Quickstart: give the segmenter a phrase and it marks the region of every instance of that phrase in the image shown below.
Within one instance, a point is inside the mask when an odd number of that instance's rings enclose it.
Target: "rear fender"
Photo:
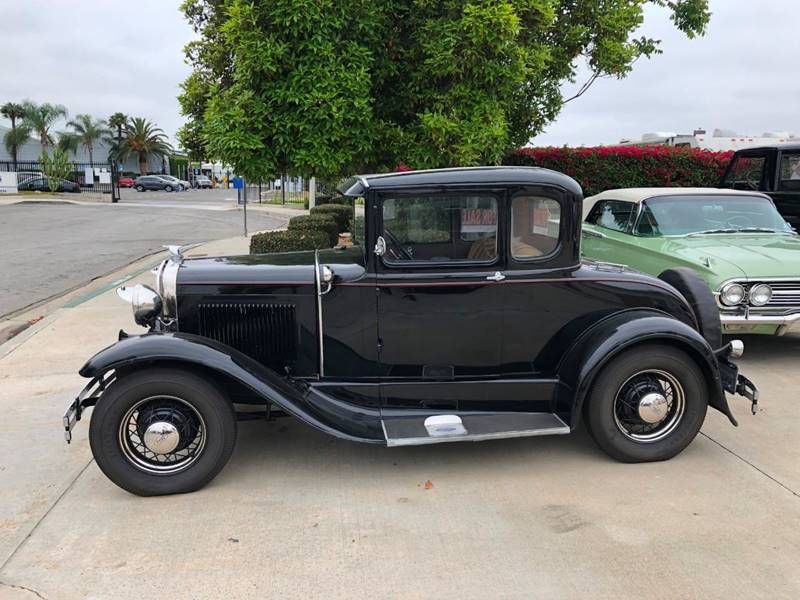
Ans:
[[[80,370],[81,376],[95,379],[112,370],[119,371],[128,368],[138,368],[166,363],[184,365],[198,369],[213,377],[223,375],[237,382],[267,402],[273,403],[285,411],[321,431],[346,440],[370,443],[385,443],[379,411],[342,402],[303,382],[286,378],[233,348],[201,336],[177,333],[152,333],[128,337],[94,355]]]
[[[557,401],[558,412],[569,414],[571,427],[576,427],[580,420],[584,403],[588,397],[592,386],[601,369],[620,353],[638,344],[649,342],[666,343],[683,350],[693,357],[705,376],[708,389],[709,405],[726,415],[733,424],[737,425],[726,399],[722,384],[718,362],[708,342],[692,327],[672,317],[657,311],[636,309],[616,313],[600,321],[580,337],[565,354],[558,366],[559,377],[566,385]]]

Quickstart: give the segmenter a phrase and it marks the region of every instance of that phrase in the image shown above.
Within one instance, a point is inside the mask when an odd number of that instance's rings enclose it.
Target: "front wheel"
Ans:
[[[704,375],[694,360],[683,351],[665,345],[645,345],[628,351],[613,359],[598,377],[590,393],[585,413],[589,431],[599,446],[612,457],[623,462],[644,462],[666,460],[676,455],[689,445],[699,431],[707,412],[708,396]]]
[[[147,496],[183,493],[197,490],[213,479],[229,460],[235,444],[236,434],[236,417],[231,403],[213,383],[191,372],[179,369],[152,368],[125,375],[113,382],[104,393],[94,410],[91,420],[89,438],[93,454],[100,469],[118,486],[136,495]]]

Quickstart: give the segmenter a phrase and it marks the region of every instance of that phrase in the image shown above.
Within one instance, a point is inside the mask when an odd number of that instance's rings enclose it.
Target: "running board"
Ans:
[[[387,446],[408,446],[463,441],[480,441],[507,438],[565,434],[570,433],[570,428],[557,415],[549,413],[463,413],[459,414],[385,416],[382,420],[382,424]]]

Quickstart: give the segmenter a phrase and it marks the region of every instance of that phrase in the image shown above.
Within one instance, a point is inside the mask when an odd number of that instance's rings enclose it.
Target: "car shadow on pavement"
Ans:
[[[333,473],[358,479],[361,473],[365,484],[374,477],[382,477],[389,471],[419,478],[423,483],[434,472],[466,477],[477,475],[487,470],[508,472],[517,469],[531,470],[556,462],[566,464],[575,460],[588,462],[611,461],[595,445],[583,426],[571,435],[519,438],[472,443],[446,443],[412,447],[388,448],[380,445],[362,444],[340,440],[317,431],[294,419],[284,418],[274,421],[246,421],[239,424],[237,447],[229,464],[211,485],[225,485],[235,479],[237,486],[258,485],[257,480],[264,479],[277,463],[283,470],[302,472],[304,478],[315,472],[328,477]]]

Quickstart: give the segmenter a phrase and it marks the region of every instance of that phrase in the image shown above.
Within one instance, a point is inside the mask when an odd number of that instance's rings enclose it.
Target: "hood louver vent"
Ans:
[[[203,303],[198,305],[198,334],[213,339],[236,349],[265,365],[275,368],[279,368],[293,361],[296,357],[298,337],[295,314],[295,306],[290,304],[240,303]]]

